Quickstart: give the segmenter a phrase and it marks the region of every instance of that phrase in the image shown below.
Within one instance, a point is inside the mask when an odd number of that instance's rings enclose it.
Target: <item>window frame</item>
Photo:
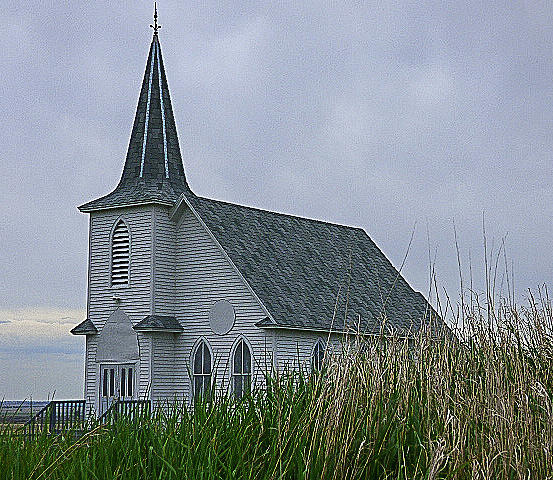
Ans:
[[[131,279],[131,265],[132,239],[131,230],[127,221],[122,217],[117,218],[112,226],[109,239],[109,253],[110,257],[109,280],[109,285],[111,289],[125,289],[130,287]],[[120,223],[126,227],[128,236],[128,260],[127,281],[126,283],[116,284],[113,283],[113,242],[114,234],[116,229]]]
[[[125,371],[125,378],[124,397],[133,399],[137,398],[139,394],[138,371],[138,362],[133,362],[107,361],[99,363],[97,372],[98,374],[99,395],[100,399],[105,398],[122,398],[122,372]],[[129,396],[129,386],[131,393]],[[104,374],[109,371],[108,375]]]
[[[119,398],[135,398],[135,377],[134,379],[136,369],[134,364],[127,364],[119,366]]]
[[[244,337],[239,337],[235,343],[231,351],[230,368],[231,392],[238,399],[251,392],[253,382],[254,364],[255,363],[254,359],[252,346],[250,344]],[[238,349],[242,345],[248,350],[249,356],[249,372],[244,371],[244,350],[242,347],[241,356],[241,372],[235,371],[235,359]],[[237,379],[241,378],[240,387],[240,392],[237,394]]]
[[[200,397],[197,391],[196,380],[201,378],[202,386],[202,390],[205,390],[205,386],[206,378],[208,381],[208,388],[207,395],[203,392],[202,398],[210,400],[213,393],[212,377],[214,368],[213,355],[212,349],[208,341],[201,337],[194,346],[191,357],[192,387],[192,400],[196,403],[200,398]],[[204,347],[209,355],[210,364],[209,365],[209,373],[204,373],[205,367],[204,361],[205,361],[204,351],[202,352],[201,361],[201,367],[202,373],[196,373],[196,356],[200,348]]]
[[[310,358],[311,368],[311,373],[318,373],[323,370],[326,359],[328,345],[323,339],[319,337],[316,341],[312,349]]]

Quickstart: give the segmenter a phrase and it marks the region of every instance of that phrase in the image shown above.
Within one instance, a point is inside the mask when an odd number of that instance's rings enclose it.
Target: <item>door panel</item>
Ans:
[[[100,415],[107,411],[114,401],[119,400],[130,400],[136,398],[136,388],[135,373],[136,369],[134,364],[100,364],[100,382],[99,386],[100,404]]]
[[[134,375],[134,371],[135,369],[133,365],[124,365],[120,367],[119,386],[119,398],[123,400],[129,400],[135,398],[134,393],[135,388]]]

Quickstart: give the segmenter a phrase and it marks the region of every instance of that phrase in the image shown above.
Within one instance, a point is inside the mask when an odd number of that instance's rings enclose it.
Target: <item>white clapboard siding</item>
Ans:
[[[153,305],[154,309],[154,313],[161,315],[174,315],[175,307],[175,273],[176,239],[176,226],[169,218],[169,208],[161,206],[155,206],[153,212],[154,218],[153,222],[154,240],[154,256],[153,275],[154,281],[153,288],[154,300]]]
[[[86,342],[85,367],[85,374],[84,397],[86,401],[87,407],[92,406],[96,408],[98,396],[98,368],[95,360],[96,356],[97,342],[97,336],[93,335],[86,335]]]
[[[276,330],[275,335],[276,363],[277,370],[281,373],[292,370],[297,370],[300,366],[302,372],[311,372],[311,358],[315,344],[320,338],[329,348],[332,353],[341,353],[343,337],[334,333],[330,336],[326,333],[292,330]]]
[[[175,367],[173,380],[175,391],[182,392],[189,399],[192,395],[190,378],[192,353],[194,347],[201,338],[207,341],[212,351],[212,360],[215,366],[214,375],[220,388],[226,389],[228,385],[231,350],[239,337],[243,336],[252,347],[253,374],[261,383],[263,379],[263,371],[271,368],[273,347],[272,334],[256,327],[254,324],[266,316],[264,310],[236,271],[206,230],[190,210],[186,209],[179,220],[177,227],[176,244],[177,249],[176,266],[176,296],[177,306],[175,313],[185,332],[175,337]],[[225,335],[217,335],[212,332],[209,325],[209,312],[212,305],[223,298],[233,305],[237,320],[231,331]]]
[[[130,318],[134,325],[151,313],[152,226],[153,206],[138,206],[91,213],[90,230],[90,251],[88,309],[90,319],[100,332],[109,316],[119,306]],[[112,253],[111,238],[116,222],[121,219],[124,221],[129,231],[130,247],[129,282],[124,286],[111,286],[111,259]],[[93,397],[96,405],[98,398],[98,379],[99,365],[95,362],[96,342],[93,335],[87,345],[87,365],[86,398]],[[139,334],[139,345],[141,357],[138,382],[140,388],[138,393],[141,397],[146,394],[150,383],[149,341]]]
[[[187,207],[176,221],[169,218],[169,209],[161,206],[140,206],[91,213],[89,292],[89,317],[100,331],[109,315],[119,306],[129,317],[134,325],[150,314],[174,315],[184,328],[183,333],[142,333],[138,335],[140,359],[138,363],[138,396],[151,398],[157,402],[179,398],[192,399],[191,364],[193,351],[200,340],[206,341],[212,353],[213,375],[219,388],[226,392],[229,385],[232,350],[238,340],[244,337],[252,352],[254,380],[262,386],[265,373],[272,373],[275,366],[281,372],[289,368],[310,370],[313,347],[318,338],[327,339],[328,335],[311,332],[260,329],[254,325],[267,316],[264,308],[206,228]],[[129,286],[111,287],[111,235],[116,224],[121,218],[129,228],[130,244]],[[209,324],[209,312],[214,303],[223,299],[232,303],[236,316],[235,326],[225,335],[213,334]],[[99,366],[95,360],[97,339],[91,335],[87,338],[85,398],[97,406]],[[340,336],[332,335],[330,342],[334,351],[340,346]]]
[[[154,401],[163,403],[165,401],[172,400],[179,393],[175,391],[173,379],[175,370],[175,335],[170,333],[157,333],[150,334],[152,343],[152,369],[151,376],[152,380],[151,389],[151,397]]]
[[[152,342],[150,336],[140,333],[138,335],[139,354],[140,358],[139,363],[139,370],[140,374],[138,379],[139,385],[139,389],[136,396],[140,399],[145,399],[150,398],[151,386],[151,358]]]

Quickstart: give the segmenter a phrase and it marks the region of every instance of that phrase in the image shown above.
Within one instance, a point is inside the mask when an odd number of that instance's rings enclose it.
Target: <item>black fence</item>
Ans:
[[[132,421],[151,416],[151,400],[116,400],[111,405],[98,419],[98,423],[104,425],[113,423],[122,418]]]
[[[99,425],[112,425],[120,419],[135,421],[151,416],[151,400],[116,400],[111,405],[97,420],[90,410],[87,415],[85,400],[66,400],[64,401],[51,401],[37,412],[32,418],[25,423],[21,432],[30,439],[43,435],[56,435],[66,432],[79,436],[88,430]]]
[[[86,420],[85,415],[85,400],[66,400],[64,401],[51,401],[40,410],[29,420],[24,424],[23,431],[25,435],[33,438],[42,434],[58,434],[64,431],[70,430],[75,431],[82,431]]]

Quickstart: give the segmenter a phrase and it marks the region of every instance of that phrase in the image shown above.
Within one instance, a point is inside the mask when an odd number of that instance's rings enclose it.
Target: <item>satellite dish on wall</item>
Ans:
[[[233,328],[235,321],[235,313],[234,308],[230,302],[226,300],[218,300],[211,308],[209,312],[209,318],[210,326],[213,332],[218,335],[223,335],[229,332]]]

